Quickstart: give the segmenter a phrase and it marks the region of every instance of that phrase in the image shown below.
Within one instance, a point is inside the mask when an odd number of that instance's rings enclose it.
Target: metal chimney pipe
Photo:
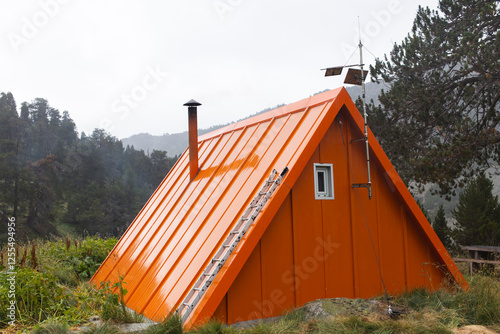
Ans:
[[[190,168],[190,179],[193,180],[198,172],[198,144],[197,121],[197,106],[200,106],[202,104],[192,99],[183,105],[188,107],[188,124],[189,146]]]

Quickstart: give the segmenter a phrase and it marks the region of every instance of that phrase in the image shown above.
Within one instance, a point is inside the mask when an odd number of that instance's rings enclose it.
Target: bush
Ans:
[[[50,272],[61,280],[61,282],[72,285],[76,285],[82,280],[86,281],[90,279],[97,270],[117,242],[116,238],[103,239],[98,237],[88,237],[82,240],[74,239],[73,242],[68,238],[46,243],[46,245],[41,247],[41,262],[44,269],[42,269]]]
[[[15,323],[27,325],[38,323],[50,319],[72,324],[82,323],[92,315],[99,314],[107,292],[96,289],[87,282],[117,242],[117,238],[104,239],[93,237],[72,240],[68,238],[51,242],[45,241],[40,241],[16,247],[18,252],[15,280],[15,300],[16,306]],[[7,313],[7,306],[13,298],[9,296],[9,285],[6,280],[12,276],[3,270],[0,275],[0,328],[6,326],[10,320]],[[2,253],[6,257],[5,248]]]
[[[31,323],[40,322],[47,319],[52,316],[62,315],[68,307],[68,300],[64,288],[58,284],[58,280],[51,274],[38,272],[31,269],[17,269],[15,277],[16,322],[25,323]],[[0,305],[9,305],[10,301],[8,287],[9,285],[6,281],[1,284]],[[0,310],[0,323],[4,325],[8,325],[7,309],[3,306]],[[6,280],[10,275],[3,275],[2,280]]]
[[[124,277],[120,275],[119,281],[111,285],[109,282],[103,283],[102,281],[100,290],[104,295],[104,304],[102,305],[101,316],[102,319],[121,323],[134,323],[143,321],[143,316],[135,313],[127,308],[124,301],[124,297],[127,293],[127,289],[125,287],[126,283],[123,279]],[[119,292],[117,294],[113,291]]]

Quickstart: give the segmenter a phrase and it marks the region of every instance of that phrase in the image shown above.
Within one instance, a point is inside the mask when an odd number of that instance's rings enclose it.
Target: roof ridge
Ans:
[[[309,107],[335,99],[339,95],[341,91],[346,89],[343,87],[342,87],[320,93],[290,104],[276,108],[261,114],[256,115],[251,117],[234,123],[213,131],[200,136],[199,135],[198,142],[202,142],[226,133],[231,132],[252,125],[267,121],[277,117],[282,117],[292,113],[299,112]]]

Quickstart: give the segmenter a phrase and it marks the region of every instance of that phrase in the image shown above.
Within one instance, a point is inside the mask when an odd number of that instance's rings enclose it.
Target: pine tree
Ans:
[[[436,216],[433,222],[433,227],[437,235],[440,239],[446,249],[450,250],[452,245],[451,234],[451,229],[448,225],[445,217],[445,213],[443,205],[440,205]]]
[[[381,79],[390,87],[379,96],[380,106],[370,105],[370,125],[405,182],[438,183],[442,194],[451,194],[454,189],[463,187],[463,183],[487,168],[493,162],[500,163],[500,4],[498,0],[439,0],[439,10],[419,7],[411,33],[399,44],[395,44],[389,56],[377,60],[375,66],[370,68],[373,79]]]
[[[493,182],[484,175],[486,174],[482,173],[470,181],[459,196],[459,202],[456,207],[452,212],[453,215],[456,220],[456,228],[453,232],[455,241],[461,245],[479,245],[500,246],[500,205],[498,201],[498,196],[493,196],[492,192],[493,186]]]
[[[430,219],[428,210],[424,207],[424,205],[420,199],[418,199],[416,200],[417,204],[421,210],[425,217],[430,223],[431,221],[431,219]]]

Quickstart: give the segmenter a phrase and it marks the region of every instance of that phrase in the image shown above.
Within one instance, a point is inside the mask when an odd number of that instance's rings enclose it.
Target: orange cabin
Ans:
[[[373,197],[369,200],[366,188],[355,188],[352,184],[367,182],[367,165],[365,141],[351,142],[364,136],[362,117],[344,88],[338,88],[251,118],[197,138],[199,172],[191,179],[189,154],[187,149],[149,200],[92,279],[94,283],[109,280],[113,282],[122,274],[128,291],[125,299],[127,306],[153,320],[160,321],[171,312],[184,309],[183,303],[243,215],[273,169],[280,172],[287,166],[288,172],[198,301],[194,303],[184,323],[187,327],[213,317],[229,324],[241,321],[278,316],[284,311],[321,298],[368,298],[384,293],[377,261],[389,295],[421,287],[437,289],[449,278],[453,283],[466,287],[466,283],[461,274],[371,132],[368,133]]]

